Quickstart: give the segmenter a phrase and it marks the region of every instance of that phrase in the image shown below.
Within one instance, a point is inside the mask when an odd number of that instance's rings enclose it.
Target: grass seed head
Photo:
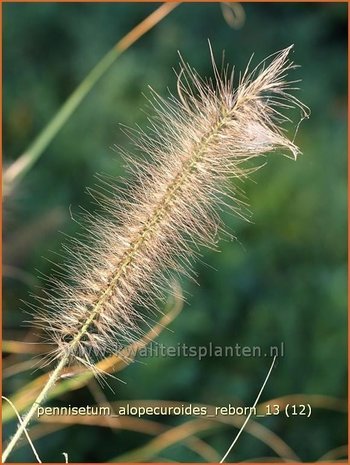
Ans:
[[[100,192],[93,194],[103,210],[102,214],[86,215],[84,227],[91,240],[72,238],[65,250],[72,259],[60,267],[63,280],[58,273],[49,279],[52,287],[37,299],[39,308],[35,309],[35,324],[42,329],[48,344],[56,346],[48,356],[47,361],[69,354],[69,358],[92,368],[96,360],[110,353],[119,353],[124,346],[139,338],[146,327],[152,325],[152,313],[157,311],[158,301],[162,296],[173,271],[188,273],[201,245],[216,248],[218,232],[221,228],[219,213],[223,208],[242,216],[242,205],[237,194],[238,181],[244,179],[252,170],[247,161],[277,150],[296,158],[300,151],[281,129],[287,118],[282,113],[289,107],[299,107],[304,118],[308,111],[290,92],[294,89],[285,77],[294,64],[288,58],[290,47],[268,58],[252,71],[248,69],[240,76],[235,88],[233,74],[226,68],[219,73],[213,58],[213,78],[205,81],[182,58],[177,83],[177,95],[164,99],[152,90],[151,102],[154,113],[149,132],[134,131],[135,144],[147,155],[145,163],[124,153],[133,175],[127,194],[106,181]]]

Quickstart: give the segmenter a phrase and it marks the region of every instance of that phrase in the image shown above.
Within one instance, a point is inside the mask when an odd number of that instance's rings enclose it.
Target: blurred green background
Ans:
[[[252,224],[229,216],[225,219],[238,241],[221,243],[221,254],[204,251],[203,261],[211,266],[196,264],[199,286],[183,279],[188,302],[180,315],[158,339],[161,344],[224,345],[268,346],[285,342],[285,355],[279,360],[261,400],[292,394],[321,394],[345,398],[347,390],[346,355],[346,228],[347,8],[346,3],[242,4],[246,20],[237,28],[231,28],[225,20],[219,3],[181,5],[121,57],[95,87],[4,205],[4,339],[23,340],[31,331],[21,323],[26,319],[21,299],[27,300],[45,284],[38,276],[39,272],[48,273],[51,265],[41,257],[50,255],[49,250],[58,251],[63,238],[58,229],[73,235],[77,226],[69,219],[69,208],[78,213],[79,205],[94,209],[84,187],[95,184],[95,172],[125,176],[125,169],[113,145],[131,146],[117,124],[146,127],[145,100],[142,94],[150,84],[161,96],[177,86],[172,69],[178,62],[177,49],[203,75],[211,75],[211,68],[207,43],[209,37],[218,57],[224,48],[227,61],[242,71],[254,51],[254,64],[268,55],[293,43],[295,47],[292,58],[301,67],[291,73],[291,79],[301,79],[297,96],[311,108],[311,118],[302,124],[295,140],[304,154],[296,162],[275,154],[270,156],[266,167],[253,175],[244,187],[253,213]],[[36,4],[3,4],[4,83],[3,102],[3,161],[6,166],[22,153],[86,74],[115,43],[159,4]],[[111,381],[116,394],[105,388],[104,394],[109,400],[160,399],[223,405],[236,401],[243,405],[252,404],[270,365],[269,358],[150,358],[125,369],[120,376],[127,384]],[[50,434],[36,443],[43,461],[62,461],[61,451],[69,452],[69,462],[103,462],[149,441],[146,435],[78,425]],[[330,450],[347,443],[346,414],[326,409],[315,409],[311,418],[267,418],[259,420],[285,441],[303,461],[314,461]],[[275,455],[263,442],[244,432],[230,456],[230,462]],[[223,456],[237,430],[227,426],[202,437]],[[180,443],[162,452],[161,457],[177,461],[201,461],[200,457]],[[95,402],[88,388],[66,394],[53,405],[87,405]],[[10,395],[35,376],[31,370],[5,379],[4,394]],[[25,445],[12,456],[12,461],[33,461],[32,451]],[[175,425],[185,420],[180,418],[158,418],[162,422]],[[15,430],[14,422],[4,429],[5,439]],[[29,358],[23,353],[10,360],[9,364]]]

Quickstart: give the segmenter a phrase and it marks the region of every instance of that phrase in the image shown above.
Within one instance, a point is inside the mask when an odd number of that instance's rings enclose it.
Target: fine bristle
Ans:
[[[84,227],[90,237],[89,241],[73,238],[65,249],[71,257],[71,261],[61,266],[62,281],[58,274],[51,278],[51,290],[37,298],[39,308],[35,309],[34,323],[43,330],[47,344],[55,345],[45,362],[65,356],[92,368],[98,359],[110,353],[119,353],[123,347],[138,338],[150,321],[173,271],[188,272],[201,244],[216,248],[218,231],[221,227],[219,213],[225,207],[242,216],[242,210],[232,178],[244,179],[252,169],[246,162],[255,157],[277,150],[297,156],[299,149],[281,132],[281,124],[288,119],[281,113],[284,108],[298,107],[305,118],[307,110],[290,92],[290,82],[286,81],[286,73],[294,66],[288,59],[290,47],[269,58],[251,72],[247,69],[240,78],[236,90],[233,86],[233,74],[226,68],[220,73],[213,60],[214,79],[205,81],[183,60],[178,74],[177,95],[164,99],[152,91],[152,104],[155,115],[149,134],[135,130],[136,145],[147,155],[142,163],[125,154],[133,174],[133,181],[126,194],[118,191],[108,180],[94,197],[103,208],[102,214],[86,215]]]

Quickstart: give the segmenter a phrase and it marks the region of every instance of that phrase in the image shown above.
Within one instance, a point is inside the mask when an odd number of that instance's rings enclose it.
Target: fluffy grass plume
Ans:
[[[293,88],[286,78],[287,72],[295,66],[288,58],[291,46],[271,56],[252,71],[246,70],[234,89],[233,74],[227,67],[219,72],[213,59],[213,79],[204,80],[182,59],[178,76],[177,95],[164,99],[152,91],[152,104],[155,115],[152,119],[150,132],[134,131],[133,135],[136,145],[146,154],[144,162],[125,154],[133,174],[130,186],[123,192],[109,184],[95,196],[103,210],[102,214],[87,215],[84,224],[91,241],[72,239],[67,249],[72,259],[61,267],[62,281],[58,275],[51,279],[51,290],[38,299],[39,307],[35,309],[35,324],[43,330],[46,342],[54,347],[46,360],[59,359],[62,365],[77,361],[92,369],[97,360],[109,353],[118,353],[122,347],[138,338],[155,309],[173,270],[189,272],[199,244],[215,248],[221,226],[219,212],[223,207],[241,215],[241,206],[234,186],[251,171],[246,161],[277,150],[296,158],[299,151],[295,145],[280,129],[287,118],[281,114],[285,108],[298,107],[304,118],[307,109],[290,93]]]

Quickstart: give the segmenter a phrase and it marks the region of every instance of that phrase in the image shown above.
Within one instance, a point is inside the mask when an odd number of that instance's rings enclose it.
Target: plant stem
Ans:
[[[3,453],[2,458],[2,462],[4,463],[25,430],[38,408],[43,402],[50,391],[60,376],[60,374],[68,362],[69,356],[68,352],[60,361],[55,369],[51,374],[49,379],[42,390],[33,403],[33,405],[23,419],[15,434]],[[182,308],[182,294],[181,287],[174,283],[174,289],[178,294],[170,310],[166,310],[164,315],[157,326],[153,327],[143,338],[132,345],[124,349],[125,353],[130,361],[133,353],[144,346],[152,340],[175,318]],[[114,355],[113,360],[113,365],[117,364]]]
[[[27,173],[76,109],[87,94],[118,57],[134,43],[172,11],[179,3],[165,3],[147,17],[121,39],[100,61],[88,74],[85,78],[69,97],[46,126],[34,140],[25,152],[19,157],[4,171],[3,178],[3,192],[4,196],[9,195],[17,181],[18,181]]]
[[[45,385],[40,393],[37,397],[32,406],[28,412],[23,419],[22,423],[20,425],[4,451],[2,455],[2,463],[6,462],[7,458],[24,432],[24,431],[31,420],[44,400],[50,390],[54,385],[58,379],[60,375],[62,370],[67,363],[69,358],[68,352],[64,357],[62,357],[55,369],[50,376],[49,380]]]

